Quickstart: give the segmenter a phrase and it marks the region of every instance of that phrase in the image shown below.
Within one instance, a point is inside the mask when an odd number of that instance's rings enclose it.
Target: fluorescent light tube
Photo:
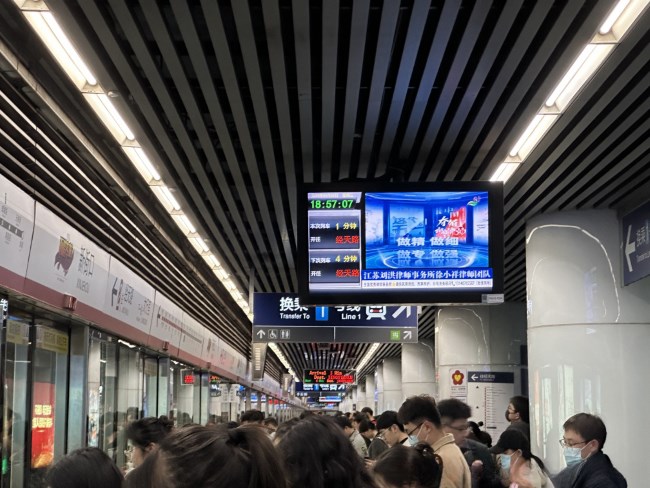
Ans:
[[[200,254],[209,252],[211,250],[210,249],[205,242],[202,237],[191,237],[187,239],[190,241],[190,242]]]
[[[575,96],[580,90],[589,80],[609,54],[614,47],[614,44],[588,44],[583,50],[545,102],[546,107],[557,107],[559,112],[563,112]]]
[[[599,32],[602,35],[607,34],[612,28],[615,23],[619,18],[629,3],[629,0],[620,0],[613,9],[607,18],[600,27]]]
[[[103,93],[98,94],[92,93],[83,93],[84,96],[97,115],[111,132],[117,141],[122,145],[127,141],[135,141],[135,136],[117,110],[108,96]]]
[[[502,162],[490,179],[490,181],[498,181],[507,182],[509,178],[513,175],[520,165],[520,163],[516,163]]]
[[[90,70],[80,57],[78,53],[62,30],[62,29],[50,11],[23,11],[24,16],[34,29],[61,67],[81,91],[87,85],[93,86],[97,85],[97,80]]]
[[[148,183],[154,181],[160,181],[162,178],[141,147],[123,146],[121,147],[142,176]]]
[[[167,186],[163,185],[154,185],[150,187],[154,193],[161,203],[169,213],[174,211],[178,211],[181,209],[180,205],[171,192]]]
[[[516,157],[521,161],[525,160],[526,158],[532,150],[543,137],[547,131],[553,124],[559,115],[557,114],[537,114],[526,129],[509,154],[510,157]]]
[[[172,216],[178,227],[182,230],[185,235],[194,234],[196,233],[196,229],[189,220],[186,215],[182,214],[180,215],[174,215]]]
[[[213,268],[219,268],[221,265],[218,259],[212,254],[202,256],[207,263],[209,265]]]

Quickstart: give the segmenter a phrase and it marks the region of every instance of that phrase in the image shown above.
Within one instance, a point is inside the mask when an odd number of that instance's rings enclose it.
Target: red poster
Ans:
[[[34,382],[32,413],[32,447],[31,462],[32,468],[44,468],[52,464],[54,453],[54,429],[55,385],[50,383]]]

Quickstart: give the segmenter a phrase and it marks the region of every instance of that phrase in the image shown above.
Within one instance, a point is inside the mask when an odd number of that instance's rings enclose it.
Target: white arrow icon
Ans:
[[[410,317],[411,313],[411,307],[409,306],[401,306],[392,314],[393,318],[396,318],[405,311],[406,311],[406,317]]]
[[[403,336],[403,340],[410,339],[412,338],[412,332],[410,331],[404,331]]]
[[[477,381],[475,380],[479,377],[475,374],[474,373],[471,377],[472,380]]]
[[[265,334],[264,330],[259,330],[257,333],[257,334],[260,339],[264,337],[265,335]]]
[[[632,264],[630,258],[630,254],[635,253],[636,249],[635,241],[630,242],[631,231],[632,229],[632,225],[628,225],[628,230],[625,248],[625,255],[629,271],[632,272],[633,270]]]

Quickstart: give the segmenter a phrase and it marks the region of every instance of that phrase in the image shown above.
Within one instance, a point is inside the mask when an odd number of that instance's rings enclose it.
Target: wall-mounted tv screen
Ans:
[[[497,303],[503,300],[503,185],[499,182],[381,183],[377,182],[306,183],[298,193],[298,265],[300,302],[308,305],[353,304],[430,304]]]

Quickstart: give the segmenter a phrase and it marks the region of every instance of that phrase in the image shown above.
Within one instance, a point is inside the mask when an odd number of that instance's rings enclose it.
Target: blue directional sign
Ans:
[[[650,200],[643,205],[623,217],[622,222],[623,251],[624,255],[623,260],[623,284],[627,285],[650,275]]]
[[[468,375],[468,382],[491,383],[514,383],[514,373],[510,372],[495,372],[473,371],[469,371],[467,377]]]
[[[264,293],[254,293],[253,342],[417,342],[417,307],[409,306],[394,306],[374,305],[352,306],[348,305],[336,306],[301,306],[298,294]]]

